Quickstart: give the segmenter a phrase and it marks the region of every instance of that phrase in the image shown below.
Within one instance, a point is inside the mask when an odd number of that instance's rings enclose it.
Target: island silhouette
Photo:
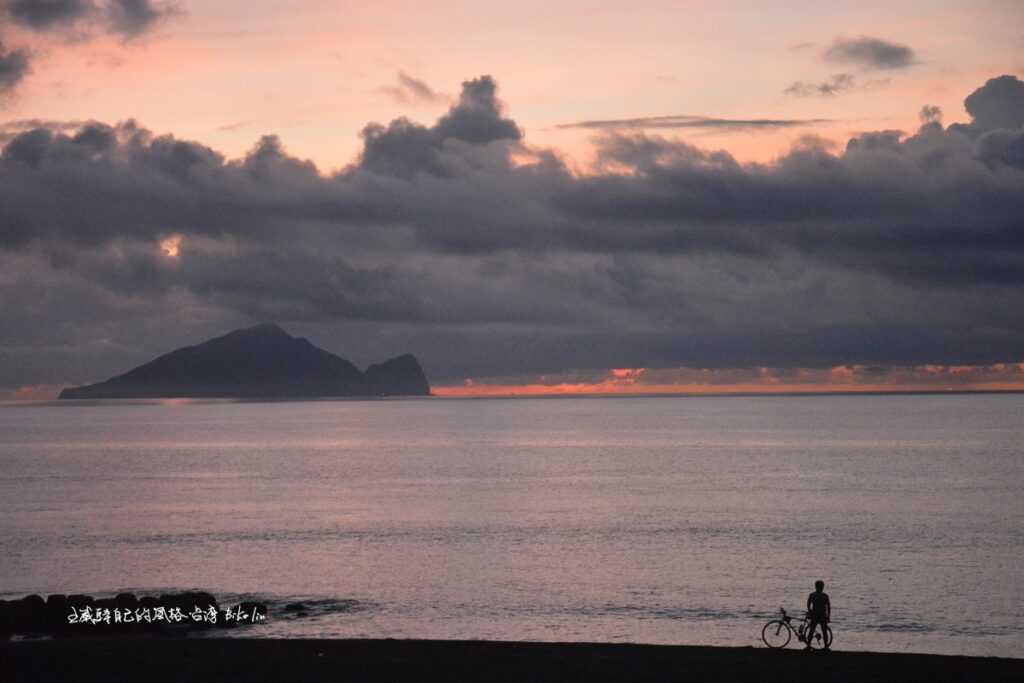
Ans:
[[[265,323],[248,328],[239,329],[196,345],[177,349],[122,374],[95,384],[64,388],[59,399],[178,398],[232,398],[430,396],[430,386],[417,359],[409,353],[369,366],[364,373],[351,362],[315,346],[305,338],[293,337],[275,323]]]

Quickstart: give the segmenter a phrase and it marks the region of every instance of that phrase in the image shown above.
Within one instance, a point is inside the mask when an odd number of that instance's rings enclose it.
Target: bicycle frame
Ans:
[[[795,617],[788,614],[784,608],[780,608],[781,619],[793,632],[800,643],[808,643],[808,631],[811,621],[811,617],[810,612],[805,612],[803,617],[798,623],[794,623]],[[827,638],[825,630],[828,624],[822,623],[820,632],[823,639]]]

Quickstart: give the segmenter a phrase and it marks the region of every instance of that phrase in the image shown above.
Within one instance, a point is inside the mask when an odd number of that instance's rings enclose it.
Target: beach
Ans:
[[[778,651],[750,647],[740,648],[619,644],[408,640],[197,639],[81,639],[8,642],[0,645],[0,676],[6,681],[138,681],[142,682],[216,680],[248,681],[435,680],[466,681],[665,681],[834,681],[1024,681],[1024,659],[857,652],[809,653],[793,649]]]

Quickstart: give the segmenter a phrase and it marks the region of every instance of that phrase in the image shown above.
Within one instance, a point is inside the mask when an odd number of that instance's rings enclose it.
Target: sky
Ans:
[[[323,2],[100,0],[0,0],[0,394],[0,398],[47,398],[64,386],[102,380],[167,351],[247,325],[269,320],[363,366],[406,351],[417,355],[438,394],[1024,389],[1024,7],[1018,1],[758,2]]]

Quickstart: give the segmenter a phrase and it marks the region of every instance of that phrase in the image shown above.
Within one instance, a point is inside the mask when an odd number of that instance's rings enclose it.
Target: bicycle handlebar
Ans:
[[[784,608],[780,607],[780,612],[783,618],[787,618],[791,619],[795,616],[788,614]],[[804,612],[803,618],[808,618],[812,613],[808,610]]]

